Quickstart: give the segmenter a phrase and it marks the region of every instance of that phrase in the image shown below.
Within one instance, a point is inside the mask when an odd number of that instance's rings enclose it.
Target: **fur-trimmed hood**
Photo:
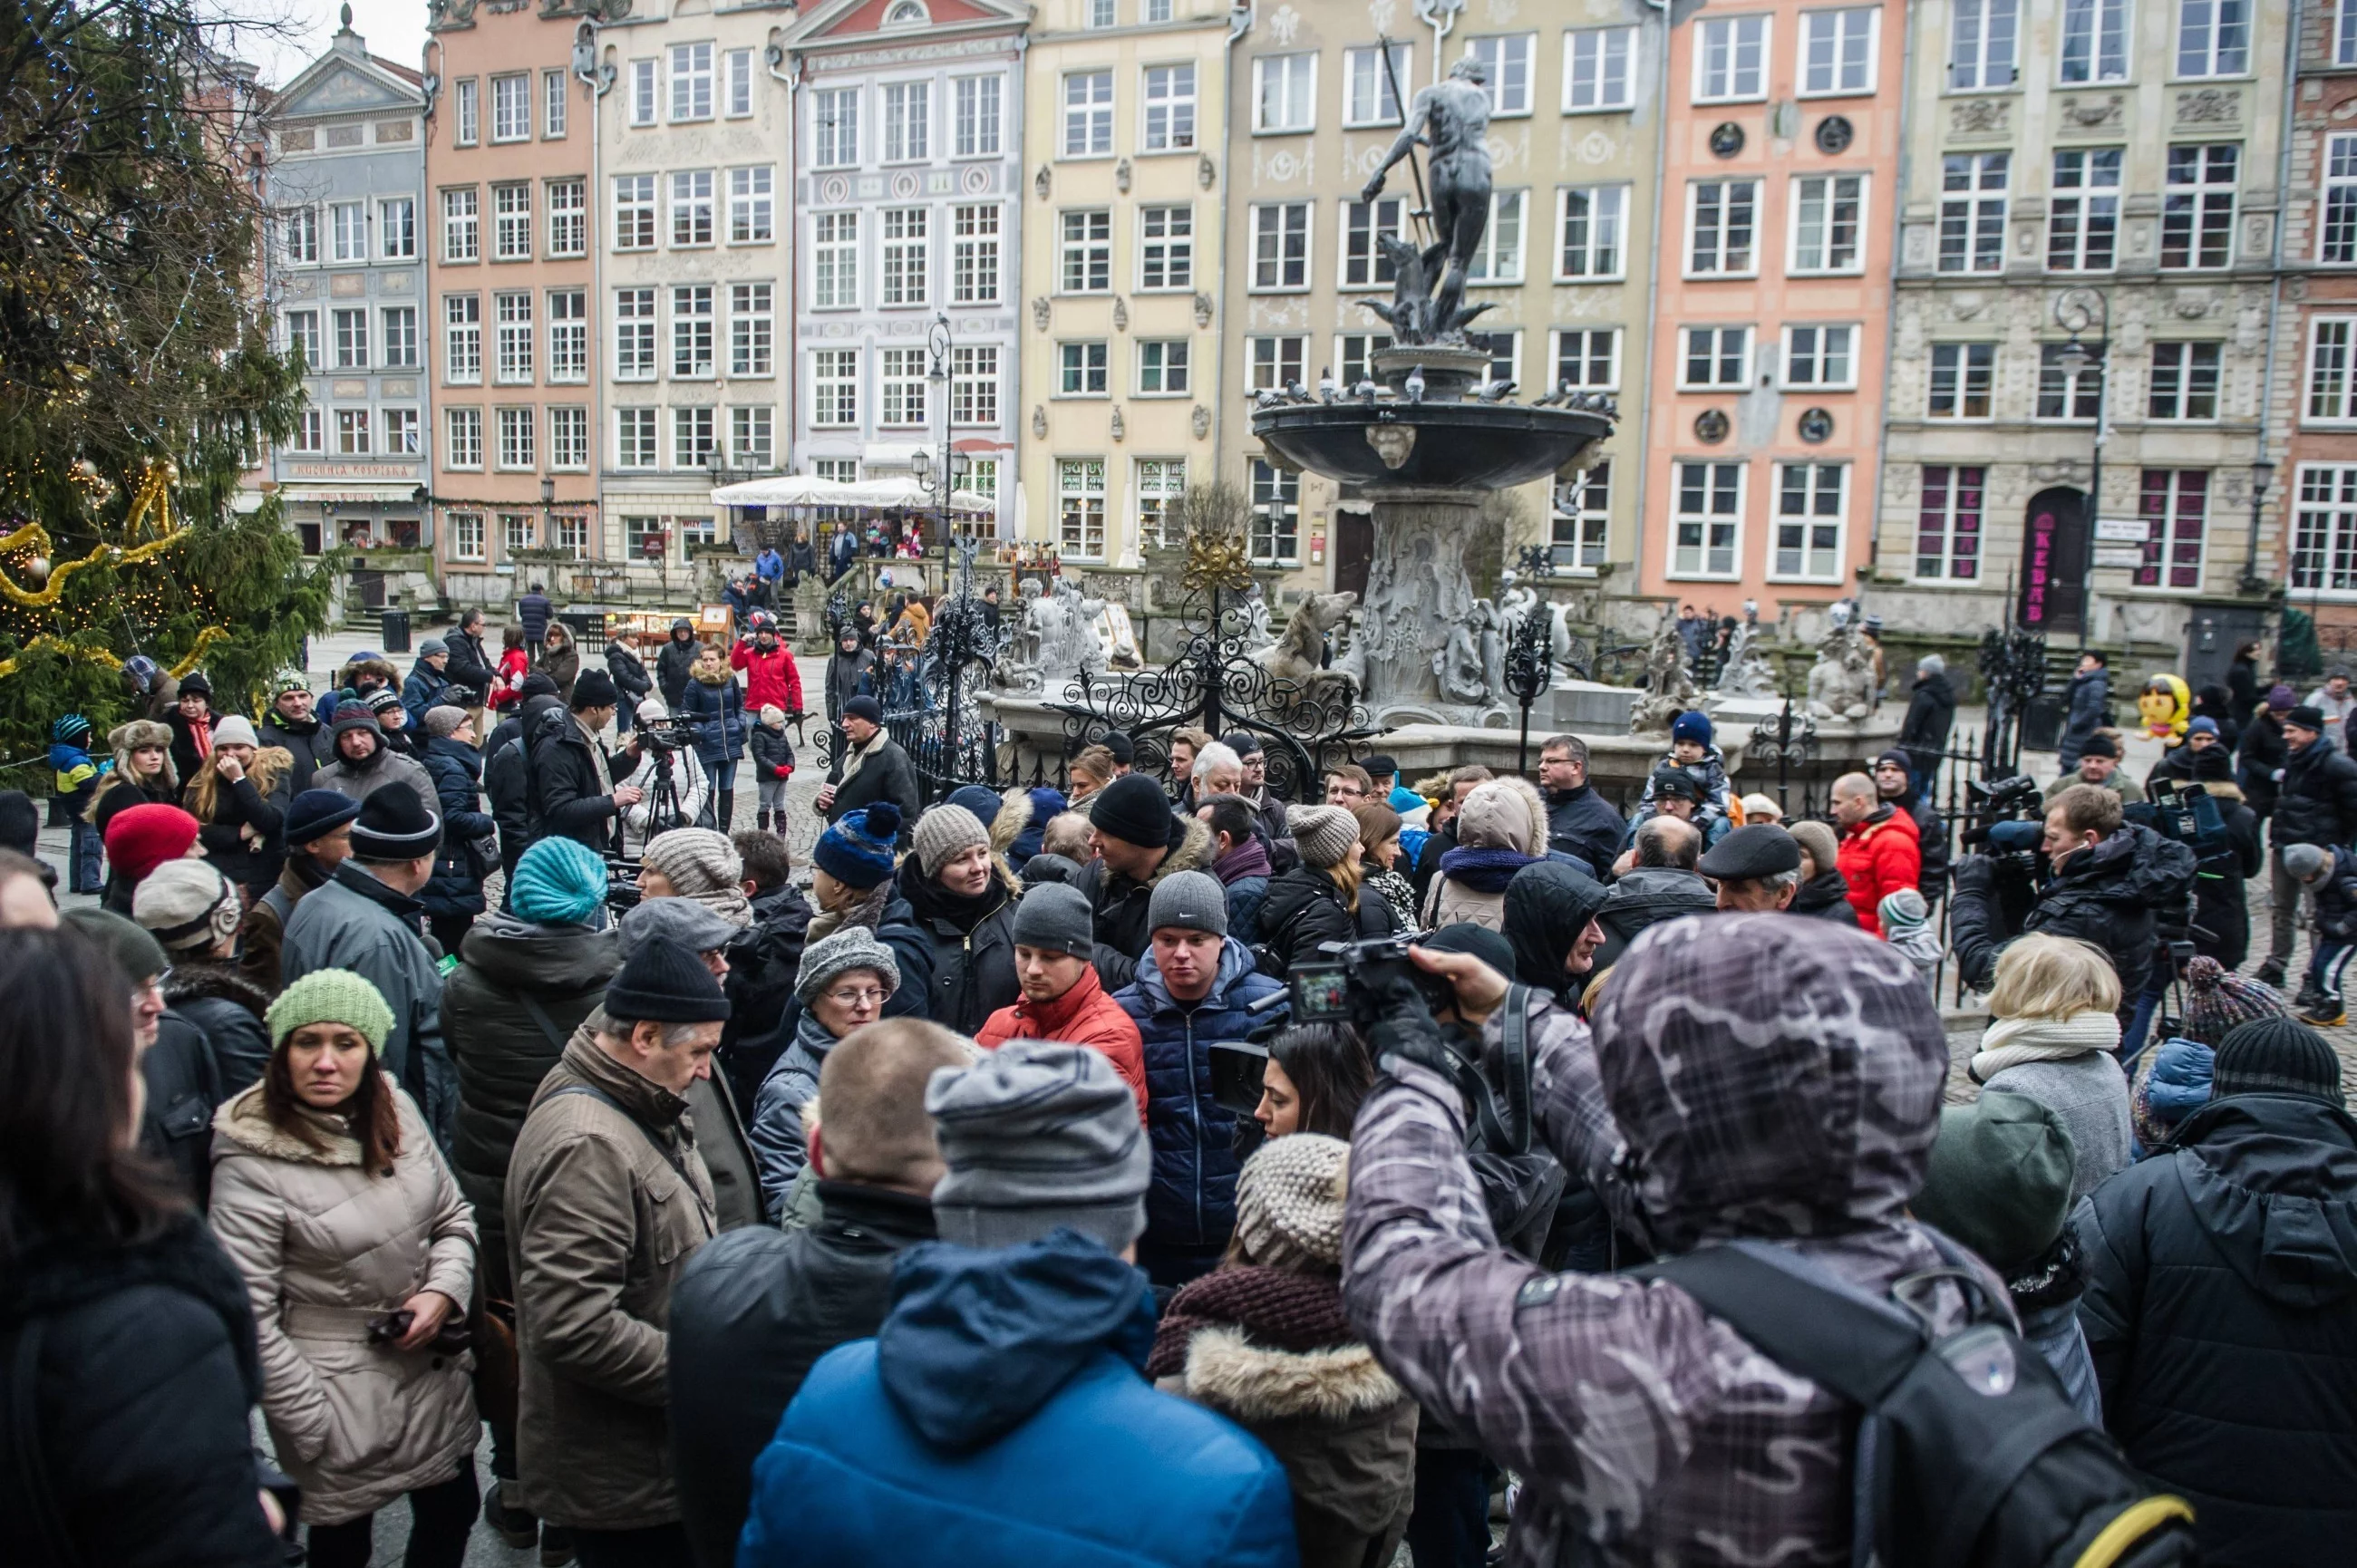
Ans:
[[[271,1121],[264,1101],[264,1086],[257,1082],[225,1103],[215,1112],[216,1159],[221,1155],[221,1141],[262,1157],[324,1166],[360,1166],[362,1156],[360,1144],[341,1120],[306,1111],[321,1144],[316,1147]]]
[[[337,672],[335,683],[338,690],[357,690],[358,680],[363,675],[374,675],[382,681],[387,689],[399,690],[401,679],[392,663],[382,657],[371,656],[351,660]]]
[[[1547,844],[1548,819],[1544,802],[1536,788],[1524,779],[1511,777],[1487,781],[1469,793],[1457,818],[1458,843],[1460,848],[1507,848],[1525,855],[1544,855]]]
[[[1180,844],[1168,854],[1146,883],[1149,887],[1182,871],[1209,871],[1212,860],[1213,838],[1208,824],[1196,817],[1185,820],[1185,833]]]
[[[249,1011],[257,1020],[265,1020],[270,1000],[268,993],[230,964],[198,961],[174,963],[163,978],[160,989],[167,1006],[199,998],[213,998],[231,1003]]]
[[[1182,1382],[1187,1397],[1248,1423],[1298,1419],[1337,1423],[1386,1412],[1408,1397],[1362,1343],[1302,1352],[1270,1348],[1253,1343],[1240,1327],[1216,1326],[1199,1330],[1189,1341]]]

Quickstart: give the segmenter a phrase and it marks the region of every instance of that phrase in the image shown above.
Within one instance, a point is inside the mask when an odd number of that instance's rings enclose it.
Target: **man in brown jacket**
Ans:
[[[685,1091],[709,1070],[730,1005],[696,954],[670,940],[654,940],[632,954],[605,992],[604,1024],[589,1040],[575,1037],[542,1083],[514,1148],[506,1187],[509,1247],[516,1289],[521,1377],[518,1427],[521,1504],[547,1523],[570,1530],[581,1568],[683,1563],[690,1553],[669,1460],[666,1338],[671,1290],[688,1259],[716,1230],[714,1189],[686,1115]]]

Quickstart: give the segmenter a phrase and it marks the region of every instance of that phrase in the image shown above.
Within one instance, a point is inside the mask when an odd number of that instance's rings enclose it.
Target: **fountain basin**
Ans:
[[[1377,402],[1289,404],[1255,411],[1253,432],[1263,446],[1290,466],[1376,489],[1389,487],[1483,490],[1507,489],[1556,473],[1612,433],[1612,422],[1602,413],[1506,403]]]

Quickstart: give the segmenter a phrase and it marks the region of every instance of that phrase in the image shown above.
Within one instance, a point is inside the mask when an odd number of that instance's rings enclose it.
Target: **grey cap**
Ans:
[[[2284,869],[2301,882],[2310,881],[2325,870],[2331,858],[2331,850],[2322,846],[2302,843],[2284,846],[2280,853]]]
[[[440,654],[447,654],[449,650],[446,640],[436,638],[426,638],[418,644],[418,656],[422,658]]]
[[[1171,928],[1199,930],[1226,937],[1228,927],[1224,891],[1216,878],[1200,871],[1187,871],[1168,875],[1156,884],[1149,903],[1148,932]]]
[[[625,913],[619,924],[620,944],[625,961],[651,940],[667,939],[694,952],[702,953],[723,948],[737,934],[738,928],[698,902],[684,897],[648,898]]]
[[[1086,896],[1070,885],[1046,882],[1028,891],[1017,905],[1013,924],[1013,940],[1017,945],[1060,952],[1085,959],[1093,955],[1093,923],[1092,908]]]
[[[968,1247],[1004,1248],[1036,1240],[1060,1227],[1071,1227],[1117,1253],[1134,1242],[1145,1229],[1144,1199],[1154,1163],[1135,1095],[1104,1055],[1089,1047],[1046,1041],[1009,1040],[969,1069],[938,1069],[929,1082],[925,1101],[947,1170],[931,1197],[942,1240]]]
[[[795,982],[795,997],[806,1006],[836,977],[852,970],[865,968],[877,972],[882,978],[888,995],[899,987],[900,974],[894,953],[866,927],[849,927],[806,946]]]

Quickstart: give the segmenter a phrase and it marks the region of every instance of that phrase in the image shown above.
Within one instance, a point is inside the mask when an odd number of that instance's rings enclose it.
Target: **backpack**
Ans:
[[[1627,1273],[1673,1282],[1778,1364],[1815,1382],[1862,1412],[1854,1444],[1853,1568],[2151,1568],[2195,1563],[2190,1504],[2152,1489],[2132,1469],[2109,1436],[2077,1412],[2045,1362],[2016,1335],[1962,1248],[1924,1226],[1947,1264],[1898,1280],[1885,1298],[1871,1296],[1792,1251],[1757,1240],[1722,1243]],[[1975,1303],[1969,1322],[1938,1337],[1910,1296],[1944,1279]]]

